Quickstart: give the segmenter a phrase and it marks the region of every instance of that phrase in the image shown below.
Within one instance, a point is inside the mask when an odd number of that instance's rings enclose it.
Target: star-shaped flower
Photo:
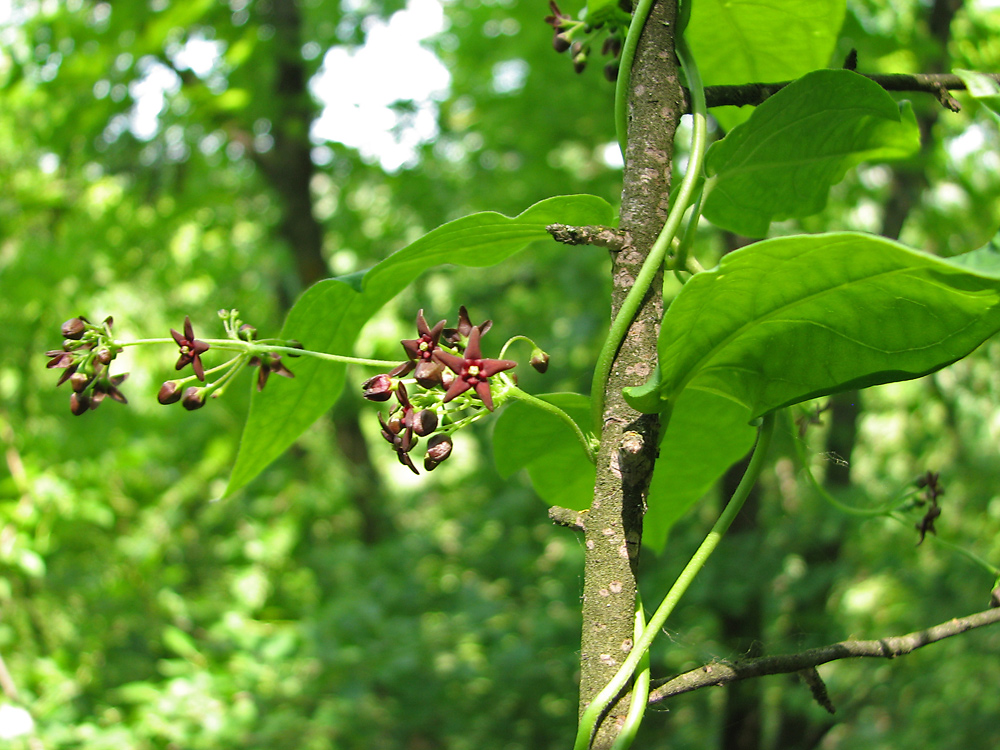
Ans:
[[[472,325],[465,305],[459,307],[458,323],[457,328],[446,328],[443,332],[443,337],[445,341],[460,351],[464,351],[471,333],[473,329],[477,327]],[[492,325],[492,320],[486,320],[478,326],[481,335],[485,335]]]
[[[185,316],[184,335],[171,328],[171,334],[178,345],[180,350],[180,355],[175,370],[181,370],[190,363],[199,380],[204,381],[205,377],[204,369],[200,356],[211,347],[208,343],[196,339],[189,316]]]
[[[257,388],[258,392],[262,391],[267,381],[269,374],[272,373],[288,378],[295,378],[294,374],[281,362],[281,355],[267,354],[263,358],[256,356],[251,357],[248,363],[251,366],[258,366],[261,368],[257,380]]]
[[[473,389],[489,411],[493,411],[493,403],[490,389],[489,378],[499,372],[514,368],[517,363],[509,360],[487,359],[482,358],[480,343],[482,332],[480,327],[474,327],[471,331],[465,351],[462,357],[439,351],[437,356],[445,365],[455,373],[455,377],[448,389],[442,403],[446,403],[467,390]]]
[[[409,358],[416,363],[414,378],[424,387],[432,387],[441,382],[441,374],[444,368],[437,356],[440,351],[439,342],[446,320],[441,320],[432,328],[428,326],[423,314],[423,310],[419,310],[417,318],[417,327],[419,338],[411,340],[402,340],[401,343]]]

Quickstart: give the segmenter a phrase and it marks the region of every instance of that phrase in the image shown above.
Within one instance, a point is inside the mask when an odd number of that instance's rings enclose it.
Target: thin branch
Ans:
[[[649,704],[655,704],[677,695],[710,686],[718,686],[745,679],[768,675],[798,672],[840,659],[868,657],[889,658],[908,654],[921,647],[981,627],[1000,622],[1000,608],[992,608],[966,617],[953,619],[921,631],[874,640],[862,641],[848,640],[795,654],[770,656],[734,662],[716,661],[672,678],[653,681],[656,688],[649,693]]]
[[[585,530],[585,511],[580,511],[557,506],[551,506],[548,511],[548,516],[555,524],[576,530],[581,532]]]
[[[862,74],[888,91],[929,93],[934,96],[945,106],[953,111],[958,111],[958,104],[948,92],[952,90],[966,90],[966,85],[959,76],[952,74]],[[708,108],[722,106],[756,106],[792,82],[784,81],[775,83],[750,83],[738,85],[707,86],[705,90]],[[685,111],[690,111],[690,103],[688,93],[685,89]],[[1000,83],[1000,74],[986,74],[994,80]]]
[[[588,244],[607,248],[612,252],[619,252],[631,242],[627,234],[610,227],[600,226],[575,226],[560,224],[551,224],[546,227],[546,231],[558,242],[570,245]]]

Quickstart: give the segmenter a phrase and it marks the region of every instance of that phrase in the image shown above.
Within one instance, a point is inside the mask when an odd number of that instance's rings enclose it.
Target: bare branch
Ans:
[[[745,679],[767,675],[799,672],[839,659],[868,657],[891,658],[907,654],[923,646],[981,627],[1000,622],[1000,608],[992,608],[966,617],[953,619],[921,631],[874,640],[860,641],[848,640],[795,654],[762,657],[733,662],[716,661],[672,678],[654,681],[655,689],[650,692],[649,703],[656,704],[676,695],[711,686],[718,686]]]
[[[613,252],[620,252],[629,242],[628,235],[610,227],[600,226],[573,226],[561,224],[551,224],[546,227],[546,231],[557,241],[564,244],[573,245],[589,244],[606,248]]]
[[[863,74],[887,91],[929,93],[951,111],[958,111],[959,104],[948,92],[952,90],[966,90],[966,85],[959,76],[952,74]],[[784,81],[775,83],[751,83],[739,85],[706,86],[706,99],[709,107],[728,106],[756,106],[792,82]],[[685,111],[690,111],[688,94],[685,89]],[[986,74],[994,80],[1000,82],[1000,74]]]
[[[548,516],[555,524],[579,531],[585,531],[584,511],[580,511],[557,506],[551,506],[548,511]]]

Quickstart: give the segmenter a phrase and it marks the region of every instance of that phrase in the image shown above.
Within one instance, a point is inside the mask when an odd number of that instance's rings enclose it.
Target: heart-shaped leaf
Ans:
[[[863,162],[906,158],[918,152],[920,145],[919,127],[907,102],[901,109],[887,92],[867,78],[846,70],[820,70],[809,74],[787,86],[758,107],[747,122],[739,126],[709,149],[706,159],[707,182],[704,215],[716,225],[749,237],[764,237],[772,221],[814,214],[825,207],[830,187],[842,179],[847,170]]]
[[[377,310],[428,269],[445,263],[477,267],[497,264],[533,242],[549,238],[545,227],[555,222],[573,225],[612,224],[615,216],[611,206],[601,198],[585,195],[556,197],[537,203],[513,219],[494,212],[476,213],[441,226],[373,267],[366,274],[318,282],[304,293],[289,313],[280,337],[299,341],[310,350],[350,354],[361,328]],[[231,494],[252,479],[287,448],[336,401],[344,385],[345,366],[302,356],[290,363],[295,379],[271,379],[263,393],[254,393],[239,450],[226,493]]]

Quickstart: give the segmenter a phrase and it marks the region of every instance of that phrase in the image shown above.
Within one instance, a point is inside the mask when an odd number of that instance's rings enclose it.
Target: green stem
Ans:
[[[347,356],[315,351],[293,347],[246,342],[229,339],[197,339],[205,342],[215,349],[225,351],[247,352],[251,354],[278,353],[287,354],[293,356],[306,356],[328,361],[367,366],[392,368],[398,366],[400,361],[390,361]],[[177,345],[173,338],[159,338],[155,339],[143,339],[132,341],[115,341],[114,345],[121,348],[140,345],[165,344]]]
[[[691,96],[693,117],[692,140],[688,167],[678,189],[672,198],[670,211],[664,226],[649,252],[630,290],[620,308],[597,359],[591,391],[595,432],[600,436],[603,426],[604,392],[614,359],[632,321],[663,262],[682,221],[700,179],[707,145],[707,110],[704,92],[698,69],[681,34],[676,39],[677,54],[686,75]],[[637,8],[628,33],[629,38],[640,33],[646,17],[640,14],[643,0]],[[623,47],[623,71],[625,63]]]
[[[573,431],[591,463],[596,463],[596,449],[592,442],[573,419],[564,411],[558,407],[526,392],[511,383],[505,392],[510,397],[533,405],[563,420]]]
[[[628,750],[631,746],[644,716],[648,700],[650,684],[650,657],[647,649],[638,665],[639,672],[635,679],[632,689],[629,708],[624,722],[618,735],[613,742],[611,750]],[[634,634],[633,640],[637,642],[640,638],[645,628],[645,618],[641,597],[637,590],[636,595],[636,604]]]
[[[773,413],[764,417],[758,432],[758,438],[748,467],[735,492],[711,530],[683,570],[650,620],[617,673],[588,706],[581,718],[574,750],[584,750],[588,748],[599,719],[608,705],[626,684],[647,652],[652,642],[681,598],[716,548],[744,503],[761,472],[774,429],[775,417]]]

